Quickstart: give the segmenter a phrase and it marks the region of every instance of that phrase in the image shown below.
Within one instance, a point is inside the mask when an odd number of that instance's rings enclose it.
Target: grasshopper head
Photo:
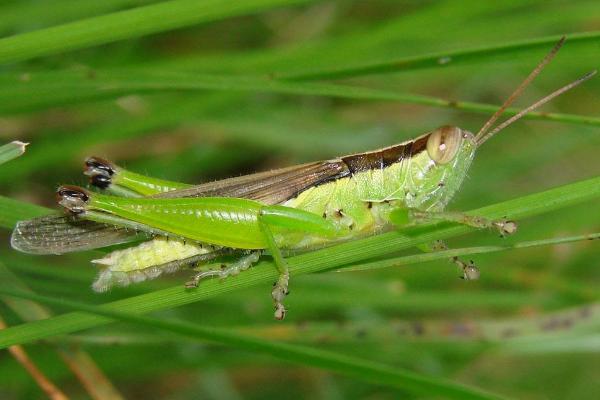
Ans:
[[[478,147],[495,135],[530,112],[563,93],[577,86],[593,76],[597,71],[593,71],[553,92],[494,127],[499,118],[533,80],[554,56],[566,39],[563,37],[493,115],[488,120],[475,135],[470,132],[454,126],[443,126],[419,138],[414,142],[421,144],[416,148],[422,150],[426,139],[427,157],[415,157],[414,161],[420,164],[412,180],[423,195],[416,198],[412,205],[417,207],[442,210],[458,189],[465,176]]]
[[[412,144],[412,155],[410,159],[410,166],[405,167],[405,172],[408,176],[401,178],[405,181],[407,196],[406,203],[409,207],[432,210],[442,210],[458,190],[465,177],[474,157],[477,146],[473,134],[456,126],[443,126],[416,139]]]

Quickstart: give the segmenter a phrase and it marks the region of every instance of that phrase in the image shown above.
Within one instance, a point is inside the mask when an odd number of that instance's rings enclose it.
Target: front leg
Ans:
[[[395,209],[390,214],[390,220],[396,225],[400,227],[412,224],[416,224],[437,221],[441,221],[454,222],[481,229],[488,228],[493,228],[500,232],[501,237],[515,233],[517,229],[517,224],[513,221],[506,219],[492,220],[479,216],[474,216],[458,212],[434,212],[422,211],[414,209]],[[449,259],[460,269],[462,274],[461,278],[465,280],[478,280],[480,276],[480,272],[472,260],[466,262],[455,256]],[[425,244],[417,247],[426,252],[439,251],[447,250],[448,248],[444,242],[440,240],[430,244]]]
[[[474,280],[478,280],[480,276],[480,272],[473,260],[466,262],[462,260],[457,256],[452,256],[454,257],[450,257],[449,261],[455,264],[460,270],[462,275],[460,278],[469,281]],[[443,240],[438,240],[432,243],[418,245],[417,247],[421,250],[425,252],[433,252],[444,251],[448,250],[448,246]]]
[[[516,233],[517,227],[516,222],[504,218],[496,220],[492,220],[479,216],[474,216],[459,212],[445,212],[447,211],[436,212],[422,211],[412,209],[408,211],[408,216],[409,220],[419,223],[434,221],[444,221],[453,222],[481,229],[496,229],[502,237]]]

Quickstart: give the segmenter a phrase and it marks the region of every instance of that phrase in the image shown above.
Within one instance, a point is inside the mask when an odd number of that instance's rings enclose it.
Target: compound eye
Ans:
[[[439,128],[432,133],[430,135],[427,142],[427,151],[431,159],[437,164],[445,164],[453,160],[459,150],[462,139],[462,134],[460,128],[449,126],[444,126]]]

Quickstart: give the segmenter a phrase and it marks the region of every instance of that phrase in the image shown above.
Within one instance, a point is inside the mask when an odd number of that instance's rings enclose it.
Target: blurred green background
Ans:
[[[30,37],[27,50],[18,50],[16,42],[0,41],[0,137],[4,143],[16,139],[31,143],[25,155],[0,167],[0,189],[5,196],[54,208],[54,190],[59,183],[86,184],[80,167],[89,154],[107,158],[131,170],[169,179],[197,183],[373,149],[400,142],[447,123],[476,132],[490,114],[461,109],[442,102],[436,107],[409,95],[500,105],[553,45],[532,46],[507,52],[495,51],[496,46],[588,31],[591,39],[569,41],[516,105],[521,108],[598,66],[600,41],[600,3],[596,1],[427,1],[405,0],[334,1],[240,1],[230,3],[262,3],[266,6],[147,32],[139,32],[122,39],[93,41],[101,32],[82,33],[89,24],[66,27],[67,37],[53,50],[43,33],[38,48]],[[597,399],[600,395],[599,242],[586,242],[473,256],[483,273],[479,282],[463,282],[451,264],[443,261],[369,272],[314,274],[293,279],[288,302],[290,313],[284,323],[274,323],[267,285],[152,314],[255,334],[266,340],[281,340],[339,352],[478,387],[503,396],[526,399]],[[54,383],[75,400],[91,397],[55,350],[77,346],[89,354],[124,398],[260,399],[264,398],[359,399],[429,398],[249,352],[196,342],[131,324],[114,323],[44,342],[24,346],[33,360]],[[599,175],[600,132],[598,119],[574,118],[572,122],[524,119],[490,141],[479,152],[463,189],[449,207],[453,210],[467,210]],[[49,257],[26,256],[11,250],[4,229],[0,257],[3,264],[34,292],[96,305],[177,285],[187,280],[188,272],[98,295],[89,289],[95,273],[90,254]],[[109,0],[88,3],[74,0],[20,0],[0,3],[0,35],[6,37],[158,3],[150,0]],[[520,222],[520,232],[502,243],[599,232],[600,218],[597,200]],[[44,398],[44,394],[9,353],[0,351],[0,399]],[[544,107],[544,111],[597,117],[600,101],[598,77]],[[574,313],[593,313],[585,326],[564,326],[552,335],[534,329],[525,337],[508,338],[502,332],[572,308]],[[453,248],[498,243],[497,235],[484,231],[449,241]],[[0,315],[10,326],[24,322],[12,307],[1,303]],[[473,56],[454,59],[443,54],[480,48]],[[432,63],[409,63],[412,57],[438,54]],[[230,1],[197,1],[216,11]],[[339,84],[336,96],[331,96],[318,82]],[[128,29],[145,24],[158,27],[161,21],[132,21]],[[358,67],[383,64],[388,68],[370,73]],[[356,88],[374,89],[370,95],[357,95]],[[324,71],[351,71],[345,74],[319,76]],[[69,46],[85,35],[88,44]],[[384,101],[382,93],[399,95]]]

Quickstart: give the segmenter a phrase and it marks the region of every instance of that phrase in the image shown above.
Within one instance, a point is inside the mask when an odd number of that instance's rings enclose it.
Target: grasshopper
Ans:
[[[97,291],[104,291],[115,285],[125,286],[191,265],[200,270],[185,286],[194,289],[202,279],[213,276],[224,278],[248,269],[266,251],[272,256],[280,274],[272,290],[275,319],[283,319],[286,313],[283,301],[288,292],[289,274],[284,255],[378,233],[403,225],[432,221],[450,221],[475,227],[497,229],[502,236],[514,233],[518,225],[509,219],[490,220],[477,216],[445,211],[447,205],[461,186],[477,149],[490,138],[528,113],[593,76],[594,71],[550,94],[493,128],[494,124],[554,56],[564,42],[563,37],[476,134],[454,126],[444,126],[405,142],[378,150],[193,186],[140,175],[117,166],[101,158],[91,157],[86,161],[85,170],[92,186],[113,194],[100,193],[73,186],[60,186],[57,191],[58,202],[67,212],[63,215],[51,215],[17,223],[11,238],[13,248],[25,252],[40,254],[60,254],[71,251],[86,250],[142,239],[142,243],[129,248],[114,251],[95,262],[102,269],[92,287]],[[463,279],[478,279],[479,271],[475,265],[452,258],[461,270]],[[206,269],[206,264],[222,256],[236,256],[235,260],[216,269]],[[444,245],[436,244],[427,250],[434,250]]]

